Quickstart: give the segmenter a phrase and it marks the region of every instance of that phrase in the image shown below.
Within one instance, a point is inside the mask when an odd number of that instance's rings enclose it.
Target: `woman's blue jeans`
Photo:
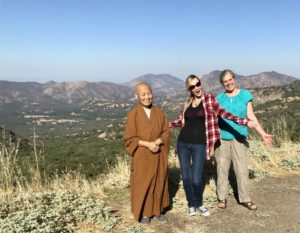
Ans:
[[[181,170],[182,179],[187,201],[188,201],[188,207],[193,207],[197,208],[202,206],[202,175],[205,161],[206,157],[206,146],[199,144],[191,144],[178,141],[177,144],[177,151],[179,159]]]

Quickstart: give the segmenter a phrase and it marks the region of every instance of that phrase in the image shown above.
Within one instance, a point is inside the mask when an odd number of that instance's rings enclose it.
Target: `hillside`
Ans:
[[[297,141],[300,139],[300,81],[298,80],[288,85],[277,87],[270,87],[252,90],[254,97],[255,111],[258,117],[262,120],[265,127],[271,129],[277,124],[279,124],[281,119],[285,119],[286,125],[281,126],[288,128],[290,133],[289,138],[290,136],[292,140]]]
[[[183,80],[168,74],[146,74],[125,83],[123,85],[110,82],[93,82],[81,81],[56,83],[51,81],[44,84],[29,82],[18,82],[0,81],[0,105],[15,103],[45,105],[57,105],[60,103],[73,105],[84,104],[86,100],[127,100],[133,98],[133,87],[137,82],[146,81],[152,86],[154,93],[161,97],[169,98],[177,95],[178,94],[185,94],[185,85]],[[240,88],[258,88],[274,86],[280,86],[288,84],[298,79],[274,72],[264,72],[256,75],[246,76],[237,75],[237,82]],[[214,71],[201,77],[204,86],[206,91],[214,93],[222,90],[219,80],[220,71]]]
[[[179,93],[183,93],[185,90],[185,86],[184,81],[178,78],[168,74],[146,74],[142,76],[141,76],[123,84],[125,85],[132,88],[139,82],[146,82],[150,84],[152,88],[155,95],[167,97],[172,97],[178,94]]]
[[[94,83],[83,81],[79,81],[77,82],[49,83],[42,85],[43,94],[53,99],[61,101],[65,103],[81,103],[88,99],[109,99],[107,100],[127,99],[131,98],[133,93],[131,88],[125,87],[122,85],[106,82],[98,82]]]
[[[93,83],[84,81],[68,82],[57,83],[55,82],[49,82],[44,84],[28,82],[18,82],[0,81],[0,106],[6,104],[14,103],[33,104],[33,103],[43,105],[45,102],[48,106],[48,103],[55,104],[61,103],[68,104],[83,104],[88,99],[98,99],[117,100],[128,99],[132,97],[133,93],[132,89],[123,85],[106,82],[97,82]]]
[[[257,74],[248,76],[236,75],[236,82],[238,87],[241,88],[251,89],[258,88],[278,86],[281,86],[286,85],[292,82],[297,80],[297,78],[278,73],[274,71],[270,72],[264,72]],[[217,71],[213,71],[208,74],[201,77],[201,80],[206,91],[208,92],[215,93],[213,94],[223,91],[223,87],[220,83],[219,78],[221,71],[215,70]]]
[[[137,103],[134,97],[133,88],[136,82],[147,81],[152,85],[154,93],[154,104],[162,107],[172,120],[179,111],[182,106],[182,102],[187,98],[188,94],[184,89],[184,81],[171,75],[165,74],[158,75],[152,74],[148,74],[139,77],[128,82],[123,85],[119,84],[104,82],[97,82],[93,83],[84,81],[56,83],[52,81],[44,84],[28,82],[23,83],[16,82],[0,81],[0,124],[22,136],[31,136],[34,125],[40,137],[57,137],[69,135],[76,135],[78,132],[87,133],[91,131],[98,131],[106,134],[103,127],[124,118],[129,110]],[[258,104],[264,104],[268,102],[268,109],[272,115],[272,110],[280,107],[273,107],[274,104],[284,101],[288,103],[284,105],[285,113],[291,111],[291,115],[296,119],[300,116],[292,113],[297,111],[297,106],[293,107],[297,103],[297,99],[300,95],[298,89],[290,89],[294,86],[287,86],[287,88],[281,88],[282,85],[292,82],[295,78],[273,72],[265,72],[256,75],[248,76],[238,76],[237,81],[240,87],[250,87],[255,97],[255,106],[258,111],[264,111],[264,106]],[[202,77],[201,77],[205,90],[209,92],[221,91],[222,87],[219,83],[219,75],[220,71],[214,71]],[[254,89],[258,87],[268,86],[264,89]],[[282,97],[284,92],[288,92],[287,97]]]

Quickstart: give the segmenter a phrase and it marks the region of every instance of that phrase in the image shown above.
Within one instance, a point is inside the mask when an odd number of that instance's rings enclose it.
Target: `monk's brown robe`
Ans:
[[[124,136],[125,146],[127,152],[132,156],[131,165],[131,209],[135,219],[139,221],[144,216],[150,217],[153,216],[159,216],[165,207],[169,206],[168,183],[168,157],[170,142],[169,144],[170,133],[167,119],[164,113],[157,107],[152,107],[151,110],[150,120],[147,116],[142,105],[139,104],[128,113]],[[139,140],[148,141],[154,141],[159,138],[163,139],[163,145],[160,146],[160,151],[154,153],[147,148],[142,146],[138,146]]]

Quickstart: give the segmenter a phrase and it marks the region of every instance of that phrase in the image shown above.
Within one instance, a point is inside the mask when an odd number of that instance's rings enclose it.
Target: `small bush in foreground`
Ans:
[[[299,154],[295,156],[287,159],[283,159],[279,164],[279,167],[281,167],[287,170],[295,170],[300,168],[300,156]]]
[[[267,170],[257,169],[249,169],[249,178],[252,179],[256,180],[257,181],[264,179],[265,177],[270,175],[270,174]]]
[[[70,193],[68,192],[58,191],[60,192],[50,192],[33,195],[27,198],[15,198],[10,205],[1,204],[0,213],[0,232],[27,232],[36,233],[69,232],[75,232],[77,222],[86,220],[92,223],[100,225],[103,230],[110,230],[120,222],[120,220],[111,214],[110,210],[106,207],[104,202],[100,199],[89,196]]]
[[[134,226],[132,227],[131,227],[125,230],[127,231],[124,232],[129,233],[143,233],[144,231],[144,229],[142,227],[138,226],[139,227]]]

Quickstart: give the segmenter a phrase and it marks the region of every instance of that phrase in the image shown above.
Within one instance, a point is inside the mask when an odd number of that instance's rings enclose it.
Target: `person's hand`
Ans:
[[[154,143],[158,146],[160,146],[162,143],[163,142],[161,138],[159,138],[155,140]]]
[[[154,143],[156,142],[149,142],[148,145],[148,149],[154,153],[157,153],[159,151],[160,147],[159,146]]]
[[[266,146],[269,147],[273,146],[274,142],[274,136],[269,134],[265,134],[263,135],[262,136],[262,137]]]
[[[249,128],[253,128],[254,126],[254,128],[258,125],[256,121],[252,120],[250,120],[247,125]]]

